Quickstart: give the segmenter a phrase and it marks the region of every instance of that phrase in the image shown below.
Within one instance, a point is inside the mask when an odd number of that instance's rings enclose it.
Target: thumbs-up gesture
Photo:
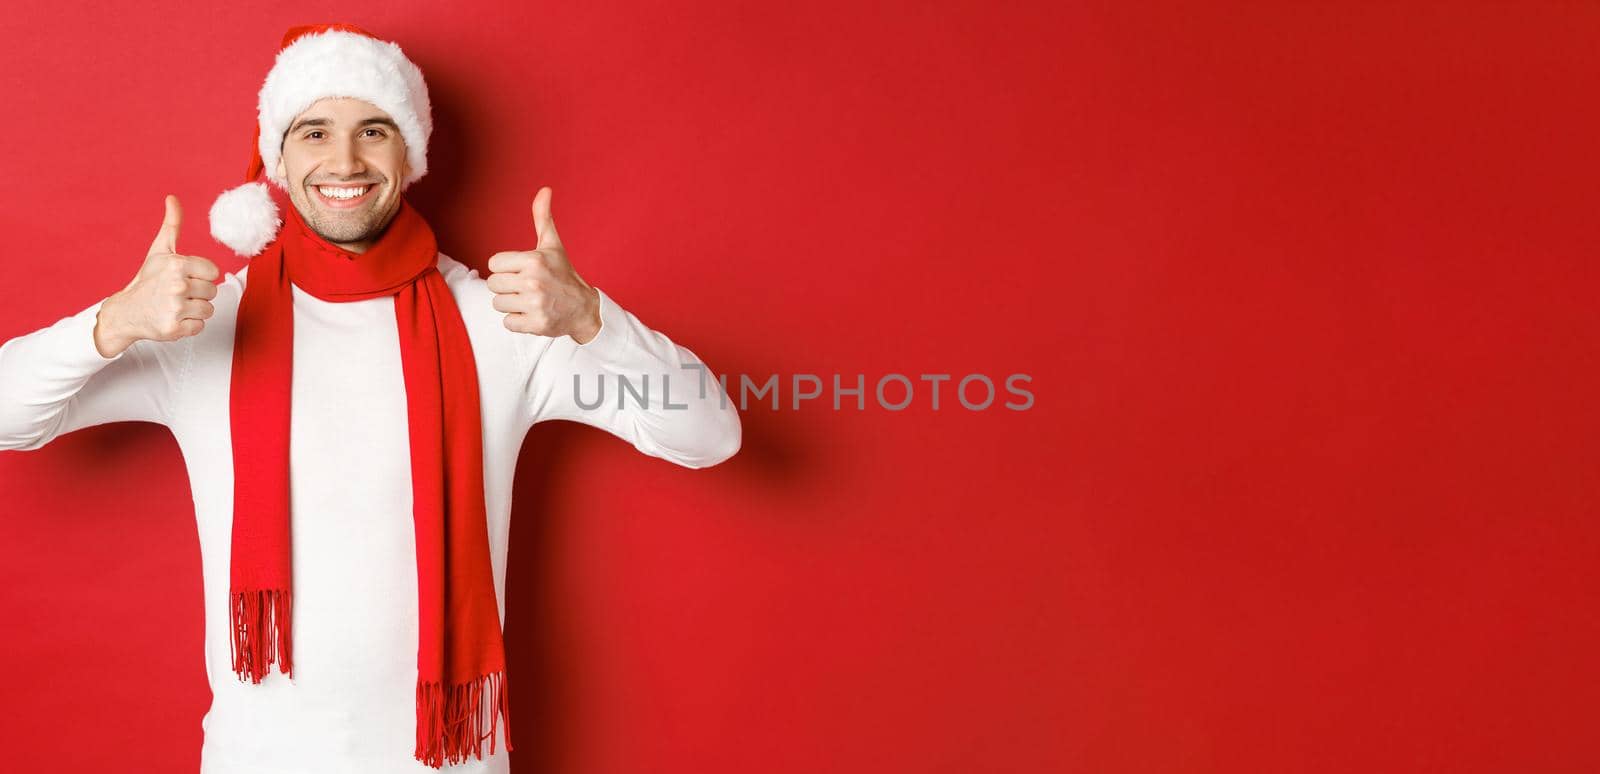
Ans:
[[[599,293],[575,272],[557,233],[550,209],[552,189],[546,186],[539,189],[531,206],[538,245],[534,250],[498,252],[489,258],[487,286],[496,294],[492,303],[496,310],[506,313],[504,325],[512,331],[554,337],[568,334],[580,345],[592,340],[601,328]]]
[[[138,272],[126,287],[106,299],[99,311],[94,337],[97,348],[107,357],[113,356],[139,340],[171,341],[197,334],[215,311],[211,300],[218,294],[215,282],[220,275],[220,269],[209,259],[177,254],[177,242],[182,216],[178,198],[172,194],[165,197],[165,217]]]

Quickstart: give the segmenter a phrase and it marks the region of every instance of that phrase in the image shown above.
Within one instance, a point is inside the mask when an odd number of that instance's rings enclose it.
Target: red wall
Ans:
[[[41,2],[8,9],[0,35],[0,213],[6,232],[0,337],[38,329],[121,288],[138,267],[172,191],[189,216],[178,246],[235,271],[244,264],[207,236],[203,211],[247,164],[256,88],[287,25],[341,19],[397,39],[426,72],[438,108],[430,174],[410,193],[450,254],[482,270],[490,253],[534,244],[528,201],[548,183],[564,242],[582,275],[726,374],[845,374],[1031,375],[1032,409],[969,411],[954,403],[832,412],[828,393],[797,410],[750,407],[740,455],[709,471],[682,470],[577,424],[542,424],[529,435],[518,481],[508,600],[518,697],[514,764],[520,772],[763,772],[1583,771],[1600,767],[1594,734],[1597,564],[1597,177],[1600,173],[1600,8],[1592,5],[1149,4],[820,3],[511,4],[445,12],[437,3],[358,2],[249,11],[154,2],[111,19],[94,3]],[[34,452],[0,454],[0,700],[8,771],[194,771],[205,707],[199,555],[178,447],[159,425],[87,428]]]

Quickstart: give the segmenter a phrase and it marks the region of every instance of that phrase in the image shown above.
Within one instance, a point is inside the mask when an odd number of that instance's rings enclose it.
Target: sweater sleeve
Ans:
[[[170,425],[178,388],[192,352],[194,336],[174,342],[139,341],[111,358],[101,355],[92,337],[104,299],[47,327],[8,340],[0,345],[0,450],[34,450],[73,430],[118,421],[145,421]]]
[[[601,327],[595,338],[581,345],[569,336],[549,338],[523,335],[524,354],[533,364],[527,391],[535,422],[563,418],[596,427],[626,440],[643,453],[691,468],[704,468],[726,460],[737,452],[741,443],[741,419],[716,377],[693,352],[649,328],[599,288]]]

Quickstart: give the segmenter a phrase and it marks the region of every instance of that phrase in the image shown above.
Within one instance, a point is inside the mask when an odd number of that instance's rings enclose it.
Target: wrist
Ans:
[[[93,332],[93,338],[96,349],[104,357],[109,359],[118,355],[133,343],[126,335],[122,334],[116,322],[115,307],[112,301],[117,297],[114,295],[102,303],[96,315],[96,322]]]
[[[580,345],[587,344],[597,336],[602,326],[599,295],[592,287],[588,287],[589,305],[578,328],[569,335]]]

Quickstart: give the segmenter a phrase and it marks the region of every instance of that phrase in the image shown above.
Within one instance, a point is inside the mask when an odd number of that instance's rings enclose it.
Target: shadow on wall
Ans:
[[[471,125],[465,110],[459,107],[464,93],[458,88],[434,86],[430,77],[430,92],[434,121],[434,130],[429,142],[427,174],[405,193],[406,198],[431,222],[442,244],[452,234],[459,234],[466,219],[465,208],[475,206],[480,202],[451,193],[466,190],[473,180],[481,177],[477,170],[483,161],[474,154],[477,145],[469,135]],[[441,246],[442,251],[454,257],[467,254],[457,241],[449,247]],[[477,261],[463,257],[457,259],[482,271]]]
[[[583,665],[574,662],[589,650],[578,639],[571,609],[558,603],[547,589],[551,576],[547,569],[562,564],[554,555],[564,519],[552,504],[572,501],[570,467],[583,464],[575,449],[583,445],[584,435],[603,432],[570,420],[537,422],[527,433],[518,461],[510,516],[511,528],[506,572],[508,669],[513,678],[512,723],[515,766],[558,772],[572,767],[573,740],[586,736],[575,726],[573,709],[581,700]],[[806,474],[805,455],[792,431],[784,427],[785,415],[756,411],[741,414],[742,444],[738,454],[705,472],[714,474],[704,479],[760,492],[757,497],[778,502],[816,491],[820,485]],[[640,465],[670,465],[674,464],[636,453],[629,455]]]

